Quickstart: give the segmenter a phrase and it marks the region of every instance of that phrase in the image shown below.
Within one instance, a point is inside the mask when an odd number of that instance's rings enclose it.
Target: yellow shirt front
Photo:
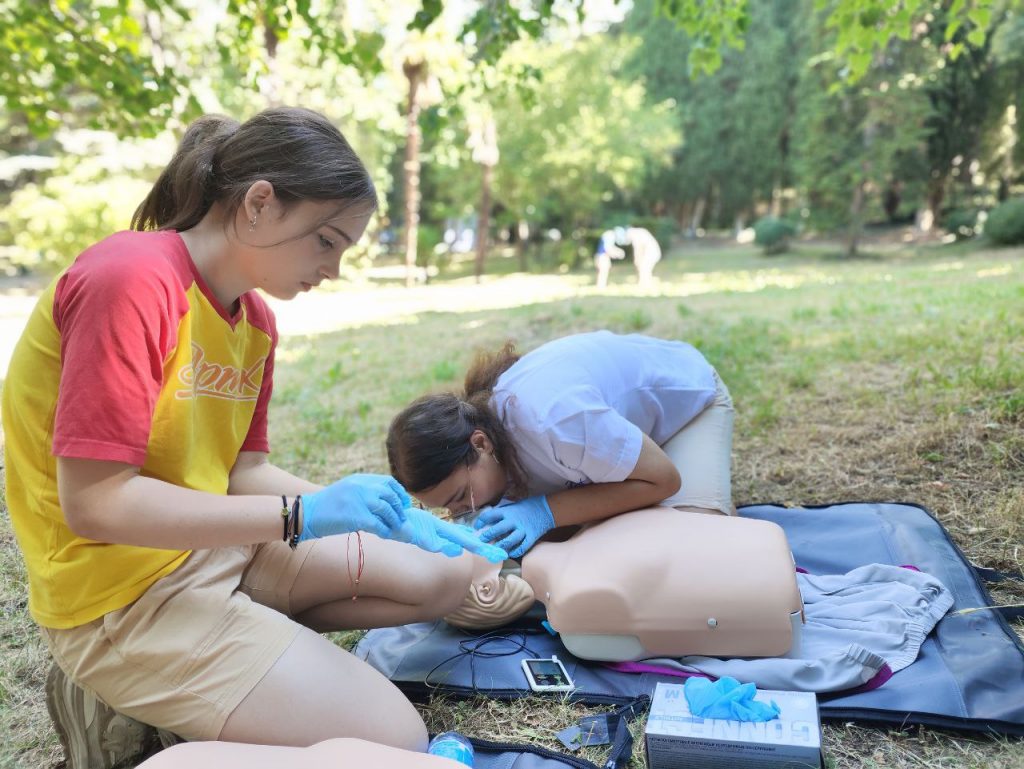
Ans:
[[[277,337],[271,310],[254,292],[242,296],[238,312],[230,317],[207,289],[179,235],[173,232],[121,232],[91,247],[52,283],[40,299],[14,352],[3,394],[7,504],[28,571],[30,613],[39,624],[54,628],[75,627],[133,602],[155,581],[180,566],[189,552],[103,543],[79,537],[68,528],[57,497],[56,456],[121,462],[138,466],[142,475],[196,490],[226,494],[230,472],[241,451],[267,451],[267,407],[272,387],[273,356]]]

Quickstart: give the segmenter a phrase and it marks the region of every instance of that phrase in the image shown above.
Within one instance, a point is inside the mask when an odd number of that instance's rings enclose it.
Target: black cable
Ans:
[[[437,670],[448,663],[468,656],[470,665],[471,688],[474,693],[480,692],[476,684],[475,659],[479,658],[488,659],[510,656],[525,652],[534,657],[540,656],[526,644],[527,634],[538,634],[543,631],[523,628],[514,632],[518,638],[506,631],[498,630],[465,639],[459,642],[460,651],[436,664],[425,676],[424,683],[429,689],[438,689],[442,683],[432,684],[430,678]],[[513,648],[500,651],[486,651],[484,647],[501,642],[513,645]]]

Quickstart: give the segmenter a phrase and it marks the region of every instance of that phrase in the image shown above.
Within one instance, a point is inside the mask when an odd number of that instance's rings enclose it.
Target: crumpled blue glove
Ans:
[[[536,496],[515,502],[503,502],[482,512],[473,524],[481,539],[486,542],[492,542],[509,553],[512,558],[520,558],[535,544],[540,537],[556,526],[546,496]]]
[[[302,496],[303,524],[299,538],[300,542],[332,535],[362,531],[369,532],[384,538],[390,538],[397,529],[401,527],[411,506],[411,498],[402,486],[392,476],[373,474],[352,474],[316,492]]]
[[[752,699],[757,690],[753,683],[740,684],[737,680],[726,675],[714,682],[704,678],[695,677],[686,679],[684,691],[691,713],[701,718],[756,722],[773,720],[779,716],[780,709],[774,701],[767,703]]]
[[[483,557],[493,563],[501,563],[509,557],[506,551],[493,545],[482,542],[469,527],[442,520],[426,510],[413,508],[405,511],[406,519],[400,528],[393,532],[391,538],[403,542],[415,545],[430,552],[437,552],[452,557],[457,557],[465,550]]]

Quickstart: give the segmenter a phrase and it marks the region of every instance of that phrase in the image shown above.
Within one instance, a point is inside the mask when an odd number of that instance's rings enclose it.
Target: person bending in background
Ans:
[[[656,504],[703,512],[736,514],[731,495],[731,452],[734,415],[730,394],[715,370],[695,348],[682,342],[599,331],[555,339],[520,357],[510,342],[495,354],[479,354],[465,378],[465,393],[426,394],[393,418],[386,441],[391,473],[426,506],[446,509],[456,517],[479,513],[473,524],[483,538],[519,558],[552,529],[589,523]]]

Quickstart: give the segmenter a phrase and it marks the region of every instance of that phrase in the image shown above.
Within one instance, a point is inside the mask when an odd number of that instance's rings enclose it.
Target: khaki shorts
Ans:
[[[178,569],[155,583],[137,601],[87,624],[68,629],[41,628],[55,661],[75,682],[115,709],[144,723],[166,729],[190,740],[216,740],[229,716],[267,673],[302,629],[290,617],[289,594],[305,559],[316,542],[305,543],[293,552],[283,541],[259,545],[194,551]]]
[[[679,472],[682,482],[679,492],[660,503],[667,506],[700,508],[720,511],[728,515],[736,515],[731,493],[731,456],[734,415],[733,404],[728,390],[716,372],[716,398],[708,407],[661,446]]]

